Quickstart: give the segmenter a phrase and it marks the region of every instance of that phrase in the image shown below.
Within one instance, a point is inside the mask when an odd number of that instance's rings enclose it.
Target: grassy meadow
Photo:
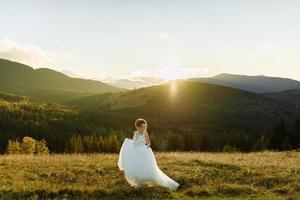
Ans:
[[[0,155],[0,199],[273,199],[300,199],[300,152],[287,151],[283,152],[276,152],[267,151],[252,153],[218,153],[196,152],[154,152],[160,169],[173,179],[181,184],[177,191],[172,191],[158,186],[150,187],[143,187],[136,189],[130,187],[117,167],[118,154],[70,154],[30,155]]]

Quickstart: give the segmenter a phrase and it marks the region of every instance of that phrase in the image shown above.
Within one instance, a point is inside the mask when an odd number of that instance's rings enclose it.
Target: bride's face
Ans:
[[[141,124],[138,128],[139,133],[140,132],[143,132],[147,130],[147,125],[145,124]]]

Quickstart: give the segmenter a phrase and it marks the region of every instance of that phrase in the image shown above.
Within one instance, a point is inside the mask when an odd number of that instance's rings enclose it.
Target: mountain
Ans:
[[[149,86],[149,84],[142,81],[136,81],[125,79],[116,79],[118,80],[109,81],[108,84],[118,87],[123,88],[129,89],[133,89],[138,88],[145,87]]]
[[[15,62],[10,61],[5,59],[0,59],[0,92],[11,93],[15,94],[28,96],[35,100],[39,101],[53,101],[62,102],[66,100],[70,100],[72,98],[80,97],[88,95],[103,93],[108,92],[119,92],[125,90],[99,81],[77,78],[72,78],[64,74],[48,68],[42,68],[34,69],[30,66]]]
[[[292,79],[286,78],[275,77],[261,76],[252,76],[233,74],[222,73],[222,74],[217,75],[210,78],[193,78],[189,79],[189,80],[214,84],[240,89],[252,92],[262,93],[267,92],[279,92],[285,90],[296,89],[300,89],[300,82]]]
[[[273,127],[281,116],[287,123],[290,127],[299,113],[294,103],[280,99],[270,97],[265,95],[217,85],[186,80],[176,80],[165,84],[143,88],[112,94],[106,94],[94,95],[81,98],[69,102],[67,104],[96,112],[103,112],[120,113],[129,117],[132,115],[137,116],[141,116],[151,120],[155,125],[156,129],[162,128],[166,130],[180,129],[182,132],[194,130],[221,131],[241,128],[250,131],[261,131],[265,127]]]

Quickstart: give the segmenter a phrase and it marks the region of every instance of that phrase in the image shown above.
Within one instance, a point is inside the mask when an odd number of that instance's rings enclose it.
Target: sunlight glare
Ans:
[[[168,67],[162,67],[157,70],[157,76],[163,78],[165,82],[178,79],[186,79],[188,78],[200,76],[202,72],[201,69],[196,68],[180,67],[170,66],[166,66]]]
[[[177,85],[175,81],[172,81],[170,84],[170,96],[172,97],[176,95],[177,91]]]

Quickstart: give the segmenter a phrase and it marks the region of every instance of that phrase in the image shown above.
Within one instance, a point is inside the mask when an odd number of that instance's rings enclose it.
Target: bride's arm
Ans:
[[[148,133],[146,132],[145,131],[145,135],[146,145],[148,146],[152,145],[151,144]]]

